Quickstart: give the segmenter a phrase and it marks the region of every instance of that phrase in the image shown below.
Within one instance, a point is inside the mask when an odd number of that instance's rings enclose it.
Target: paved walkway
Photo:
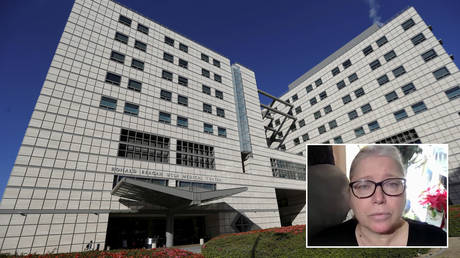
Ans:
[[[174,246],[172,247],[175,248],[181,249],[195,253],[201,253],[201,245],[197,244],[193,244],[191,245]]]
[[[425,254],[419,257],[425,257],[452,258],[450,257],[455,258],[460,256],[460,237],[449,237],[449,245],[448,243],[449,248],[433,249],[430,250],[429,253]]]

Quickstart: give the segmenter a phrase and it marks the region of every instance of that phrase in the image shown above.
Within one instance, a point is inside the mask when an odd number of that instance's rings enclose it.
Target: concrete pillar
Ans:
[[[173,246],[174,232],[174,215],[171,211],[166,214],[167,218],[166,227],[166,247],[171,247]]]

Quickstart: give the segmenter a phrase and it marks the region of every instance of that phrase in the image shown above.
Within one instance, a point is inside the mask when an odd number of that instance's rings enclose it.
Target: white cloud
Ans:
[[[371,22],[375,23],[379,25],[382,25],[381,18],[378,14],[378,9],[379,11],[380,6],[377,2],[377,0],[367,0],[370,9],[369,10],[369,18],[373,21]]]

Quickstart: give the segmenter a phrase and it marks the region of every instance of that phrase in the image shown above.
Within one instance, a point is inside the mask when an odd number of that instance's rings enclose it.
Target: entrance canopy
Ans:
[[[197,192],[174,187],[170,187],[142,181],[130,178],[123,178],[113,189],[111,193],[116,196],[144,203],[163,208],[170,209],[185,208],[197,205],[229,196],[246,191],[248,187],[243,187],[227,189],[210,191]]]

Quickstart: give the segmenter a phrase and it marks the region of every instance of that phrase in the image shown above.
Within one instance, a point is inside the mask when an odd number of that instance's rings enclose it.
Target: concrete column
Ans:
[[[169,211],[166,215],[167,216],[166,229],[166,247],[171,247],[173,246],[174,232],[174,216],[173,212]]]

